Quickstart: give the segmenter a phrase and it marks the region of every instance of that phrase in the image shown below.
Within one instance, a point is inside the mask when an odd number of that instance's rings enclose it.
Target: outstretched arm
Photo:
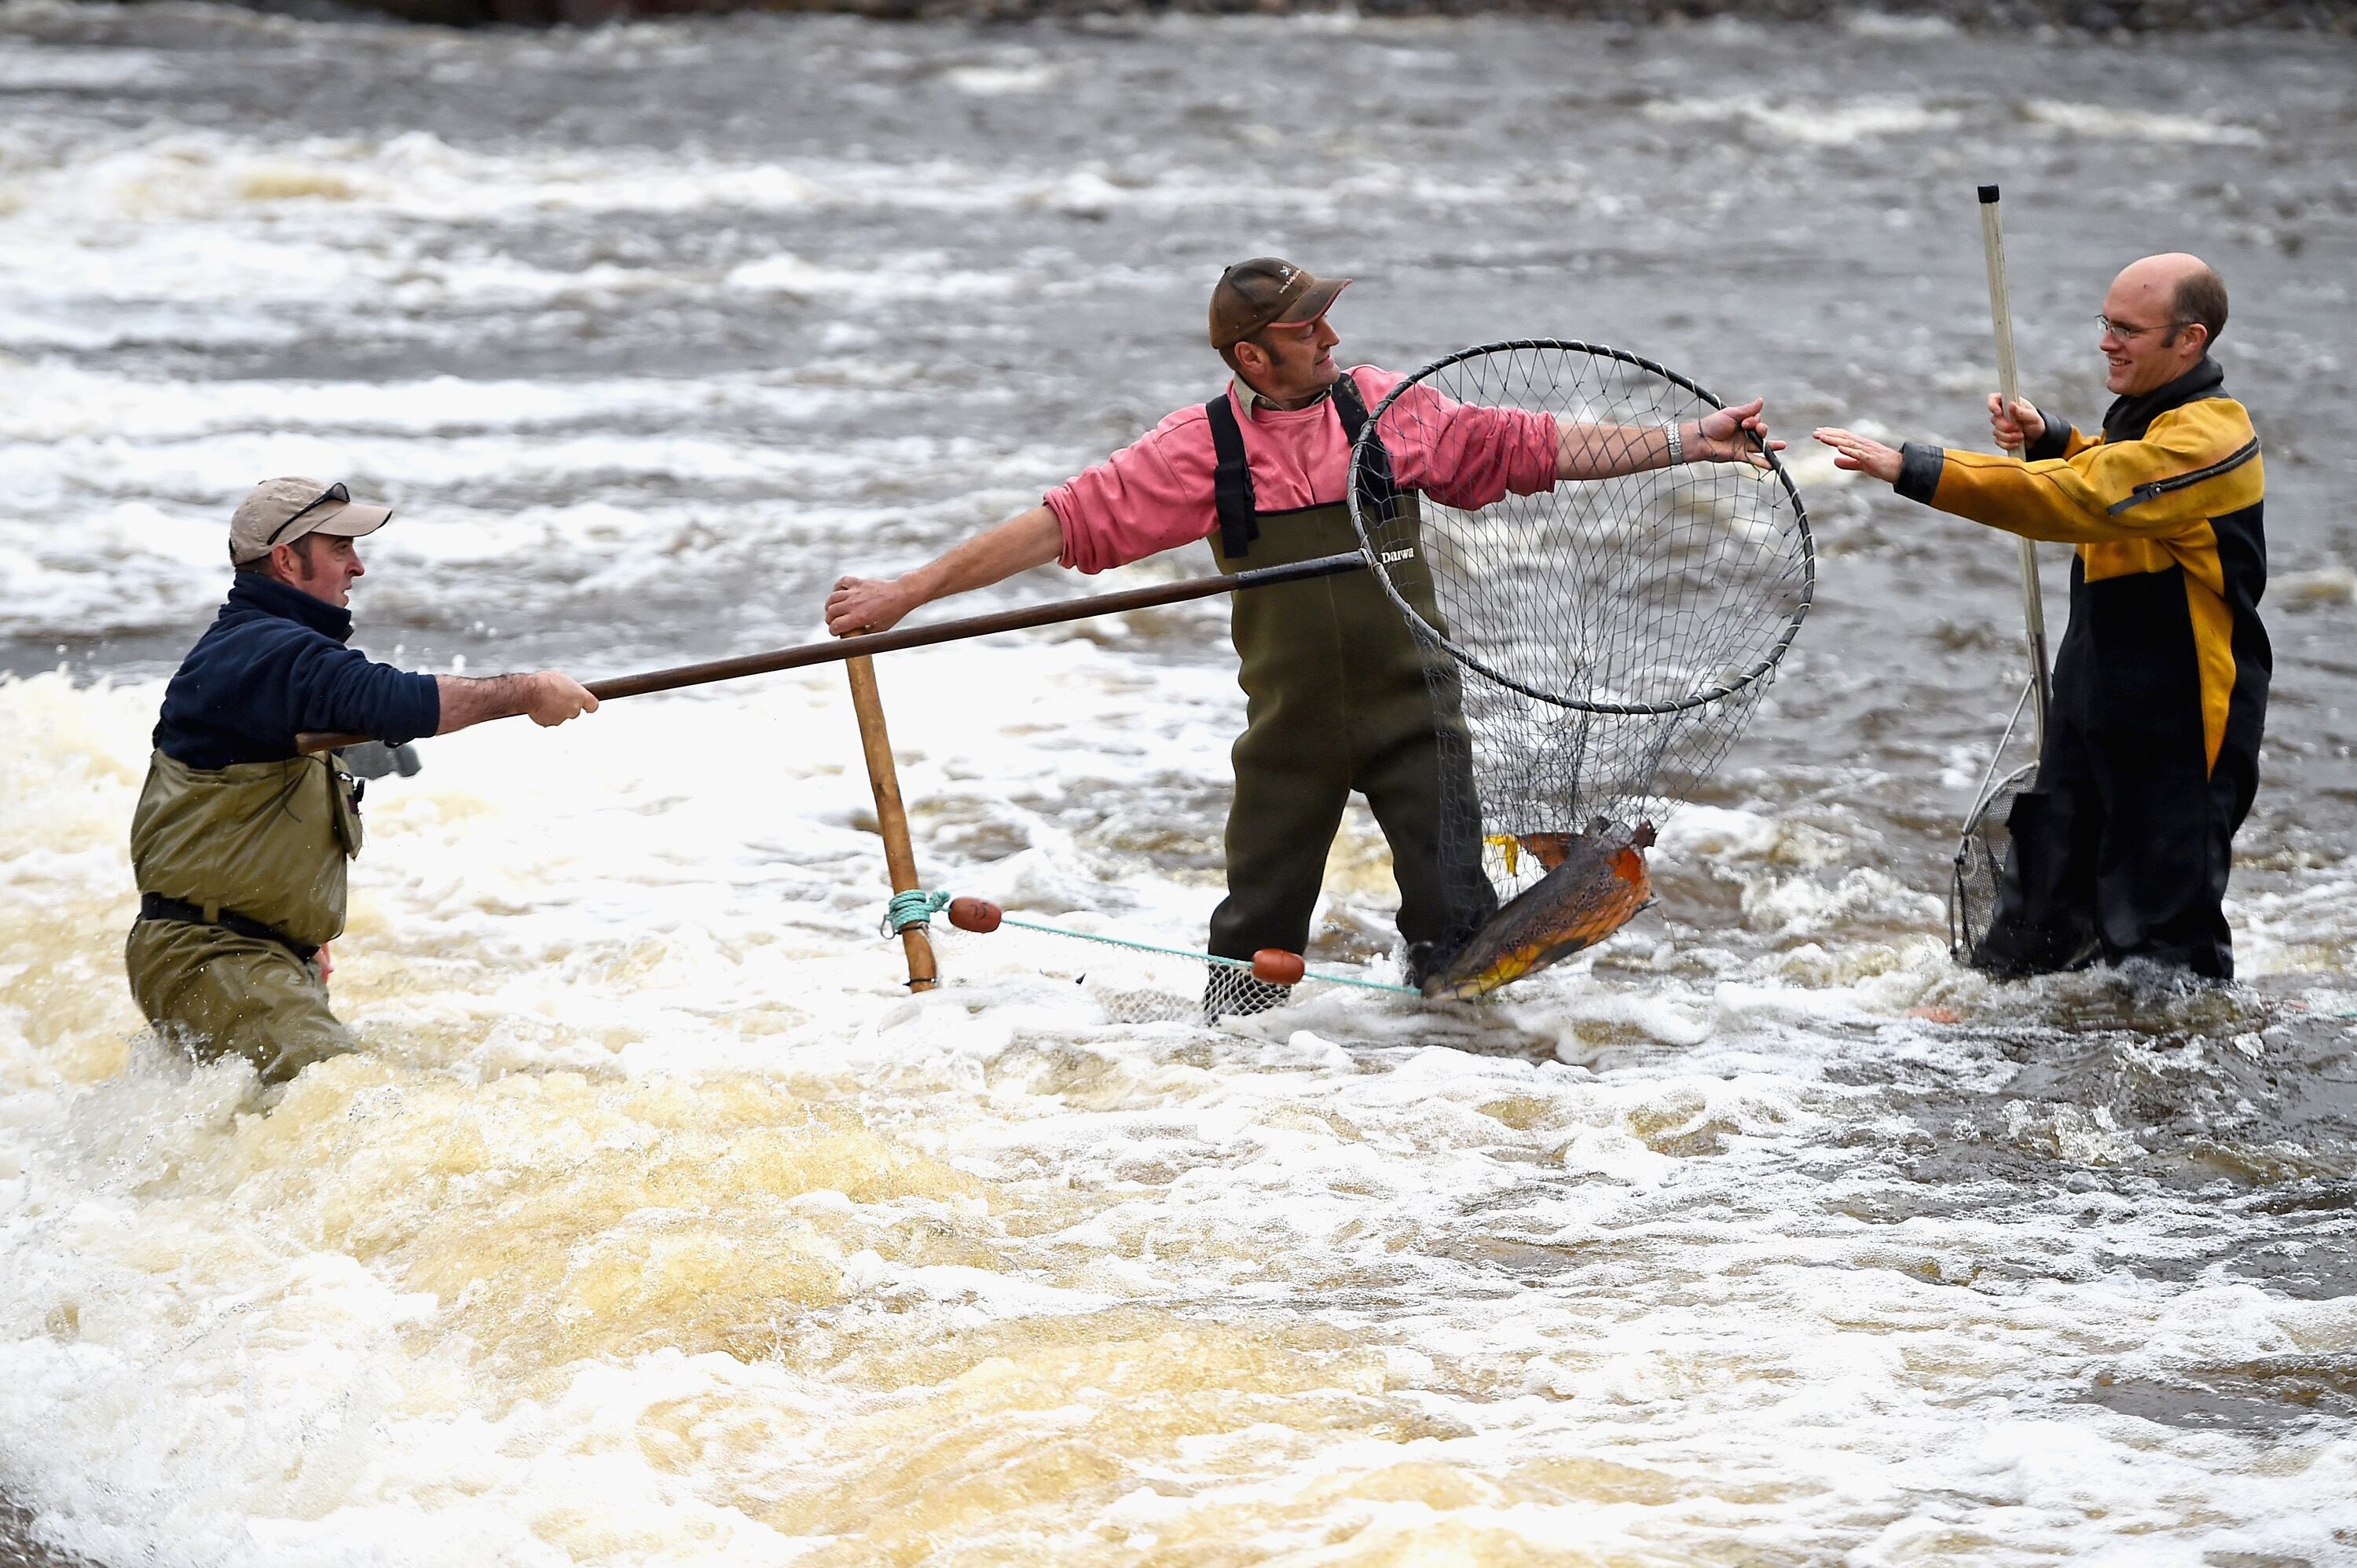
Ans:
[[[1556,464],[1557,479],[1592,480],[1637,473],[1671,466],[1671,437],[1663,426],[1559,423]],[[1684,422],[1677,426],[1684,462],[1742,462],[1760,470],[1770,467],[1761,445],[1769,450],[1781,450],[1785,443],[1769,439],[1762,399],[1753,399],[1749,403],[1714,411],[1699,420]]]
[[[542,726],[557,725],[598,706],[596,697],[573,679],[554,670],[472,679],[405,671],[371,660],[358,650],[338,647],[321,639],[299,650],[292,684],[298,698],[287,718],[294,735],[340,736],[338,745],[366,737],[394,746],[423,736],[447,734],[489,719],[528,714]]]
[[[932,562],[894,578],[873,579],[846,576],[838,580],[825,604],[828,632],[840,637],[887,630],[913,610],[932,600],[993,585],[1015,575],[1059,560],[1062,548],[1061,528],[1055,512],[1043,503],[963,542]]]
[[[2222,399],[2203,400],[2161,415],[2141,438],[2113,443],[2074,437],[2072,456],[2029,461],[1910,442],[1900,449],[1840,428],[1819,429],[1814,437],[1836,451],[1836,466],[1889,482],[1903,498],[2034,540],[2077,543],[2176,537],[2261,499],[2264,485],[2258,442],[2241,406]]]
[[[554,670],[481,678],[435,676],[440,702],[440,720],[435,733],[441,736],[491,719],[527,714],[542,727],[556,725],[598,706],[597,699],[576,681]]]

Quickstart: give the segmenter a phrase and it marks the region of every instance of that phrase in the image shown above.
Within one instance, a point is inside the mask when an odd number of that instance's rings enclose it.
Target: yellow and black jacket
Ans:
[[[2090,707],[2127,754],[2176,754],[2198,735],[2204,776],[2215,779],[2223,758],[2247,811],[2269,682],[2272,650],[2256,610],[2266,582],[2261,447],[2244,406],[2223,394],[2222,369],[2209,358],[2161,389],[2115,402],[2097,437],[2053,421],[2023,459],[1908,444],[1895,489],[1903,496],[2024,537],[2075,544],[2070,619],[2054,675],[2058,703]]]

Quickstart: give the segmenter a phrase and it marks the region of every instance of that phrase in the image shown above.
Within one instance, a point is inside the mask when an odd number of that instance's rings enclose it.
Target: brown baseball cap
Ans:
[[[1227,267],[1212,293],[1210,308],[1211,346],[1222,352],[1274,323],[1311,321],[1325,312],[1351,279],[1320,279],[1280,258],[1259,257]]]
[[[254,485],[237,507],[231,521],[229,546],[232,564],[244,565],[267,556],[272,546],[315,533],[350,538],[371,533],[390,520],[393,510],[381,503],[354,500],[344,483],[325,484],[307,478],[278,478]]]

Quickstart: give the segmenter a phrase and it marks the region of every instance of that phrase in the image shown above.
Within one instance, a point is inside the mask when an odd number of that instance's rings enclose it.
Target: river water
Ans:
[[[1995,38],[1873,16],[1821,30],[1304,18],[981,27],[754,16],[533,36],[11,0],[0,11],[0,1487],[49,1546],[102,1563],[2343,1563],[2357,1562],[2357,540],[2346,412],[2357,389],[2357,44],[2311,38]],[[335,992],[370,1048],[264,1100],[234,1067],[189,1071],[139,1038],[118,955],[133,903],[123,843],[163,676],[218,602],[227,509],[264,474],[338,476],[398,504],[356,595],[361,643],[417,667],[611,672],[805,639],[834,575],[907,566],[1218,386],[1200,310],[1221,263],[1265,251],[1359,279],[1335,315],[1346,355],[1405,367],[1488,337],[1562,334],[1637,349],[1772,415],[1975,445],[1990,366],[1974,184],[2003,179],[2027,388],[2083,424],[2103,408],[2091,319],[2112,269],[2143,251],[2196,249],[2234,290],[2222,360],[2267,441],[2277,680],[2262,789],[2229,901],[2244,984],[2200,996],[2108,972],[1994,987],[1949,966],[1939,897],[1952,834],[2021,675],[2010,543],[1792,456],[1822,545],[1819,604],[1753,729],[1653,856],[1660,903],[1606,946],[1479,1010],[1331,993],[1234,1029],[1111,1024],[1051,942],[944,940],[945,990],[911,1000],[875,926],[884,875],[840,675],[825,670],[627,703],[554,734],[502,725],[424,746],[425,771],[377,786]],[[1183,946],[1217,899],[1226,746],[1242,711],[1214,604],[884,660],[882,675],[927,883]],[[1332,862],[1317,954],[1383,968],[1391,892],[1378,836],[1354,815]],[[1001,606],[1074,590],[1051,570],[981,596]]]

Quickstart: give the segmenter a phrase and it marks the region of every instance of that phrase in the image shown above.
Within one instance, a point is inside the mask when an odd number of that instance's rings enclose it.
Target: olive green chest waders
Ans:
[[[1471,800],[1463,746],[1443,747],[1443,726],[1463,730],[1451,672],[1428,673],[1426,653],[1372,572],[1356,572],[1255,589],[1232,597],[1232,633],[1247,701],[1247,727],[1232,750],[1235,786],[1225,837],[1229,893],[1211,919],[1210,951],[1243,960],[1263,947],[1304,950],[1329,852],[1351,790],[1363,793],[1389,844],[1401,900],[1397,924],[1415,970],[1444,961],[1495,901],[1480,868],[1478,842],[1448,827],[1442,808],[1444,765],[1463,776],[1449,782]],[[1222,573],[1286,564],[1361,549],[1345,501],[1272,513],[1254,510],[1241,432],[1225,394],[1208,404],[1218,460],[1219,532],[1211,541]],[[1377,447],[1373,470],[1358,480],[1405,518],[1414,540],[1417,496],[1391,492],[1388,466]],[[1404,594],[1432,626],[1442,627],[1427,575],[1394,565]],[[1333,400],[1347,435],[1355,438],[1367,415],[1348,374],[1336,383]]]
[[[134,816],[131,849],[143,909],[126,941],[126,967],[135,997],[147,1019],[208,1060],[234,1053],[251,1060],[267,1083],[284,1082],[307,1065],[355,1049],[353,1039],[330,1011],[316,950],[342,932],[347,909],[346,861],[359,853],[362,836],[352,782],[331,757],[317,756],[202,770],[187,767],[156,751]]]

